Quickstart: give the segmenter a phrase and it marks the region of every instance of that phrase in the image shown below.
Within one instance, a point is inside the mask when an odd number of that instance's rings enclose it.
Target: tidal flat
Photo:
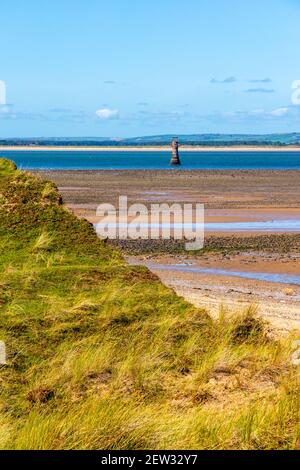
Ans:
[[[232,309],[256,303],[261,315],[269,320],[277,331],[286,332],[300,327],[299,286],[280,281],[280,275],[288,274],[295,276],[300,274],[300,233],[287,231],[253,230],[211,230],[206,230],[204,251],[196,253],[185,253],[183,242],[171,240],[134,240],[114,242],[133,263],[148,265],[165,283],[196,305],[208,308],[216,314],[222,305]],[[65,203],[77,216],[88,219],[91,223],[97,223],[96,209],[99,203],[107,202],[118,206],[119,195],[127,195],[129,204],[139,202],[151,207],[151,203],[200,202],[205,204],[205,220],[208,228],[218,224],[228,225],[243,224],[267,223],[274,220],[283,222],[290,221],[291,225],[300,220],[300,171],[256,170],[205,170],[189,171],[181,170],[147,171],[112,171],[44,171],[34,172],[45,178],[50,179],[57,185]],[[179,272],[176,266],[181,263],[192,264],[200,267],[229,271],[228,274]],[[264,279],[251,279],[242,275],[247,272],[268,274],[272,276],[279,275],[279,282],[275,283]],[[231,276],[230,271],[240,271],[242,276]],[[168,270],[159,270],[160,264],[168,264]]]

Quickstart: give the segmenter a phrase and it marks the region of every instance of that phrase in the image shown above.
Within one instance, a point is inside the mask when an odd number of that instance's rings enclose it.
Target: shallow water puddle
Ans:
[[[287,220],[280,220],[258,221],[236,222],[205,223],[205,231],[212,231],[249,231],[280,232],[300,232],[300,219],[289,219]]]
[[[300,285],[300,275],[284,274],[274,273],[258,272],[236,271],[222,269],[208,268],[203,268],[199,266],[181,265],[156,264],[152,263],[147,263],[147,267],[152,270],[159,270],[172,271],[192,273],[202,273],[225,276],[238,277],[249,279],[272,282],[276,283],[289,284]]]

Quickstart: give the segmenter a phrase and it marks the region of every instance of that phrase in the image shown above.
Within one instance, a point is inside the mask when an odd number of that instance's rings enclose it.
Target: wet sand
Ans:
[[[129,203],[144,203],[148,205],[159,202],[197,202],[205,204],[208,216],[222,218],[234,217],[248,219],[253,219],[253,211],[258,220],[267,217],[279,214],[282,218],[288,214],[299,213],[300,207],[300,171],[292,170],[173,170],[56,170],[32,171],[55,182],[63,196],[65,203],[74,209],[77,213],[90,217],[94,216],[97,205],[103,202],[107,202],[117,205],[119,195],[127,195]]]
[[[181,296],[198,307],[204,308],[217,319],[222,308],[230,314],[244,311],[250,306],[257,306],[257,313],[270,323],[270,328],[274,334],[286,334],[294,330],[300,330],[300,284],[262,281],[231,276],[230,272],[237,270],[252,273],[271,273],[279,275],[289,273],[300,277],[300,254],[282,256],[274,255],[264,255],[257,253],[248,253],[241,255],[232,255],[225,258],[218,255],[212,255],[205,257],[190,257],[180,256],[172,257],[164,256],[153,259],[142,257],[128,257],[130,264],[142,264],[148,266],[151,271],[158,275],[165,284],[172,288]],[[228,270],[229,276],[221,275],[181,270],[179,265],[194,269],[198,267],[205,268]]]
[[[205,204],[205,218],[208,223],[221,223],[281,220],[300,220],[300,171],[262,170],[195,170],[129,171],[109,170],[107,171],[43,171],[38,173],[42,176],[52,180],[57,184],[68,207],[74,211],[78,216],[87,218],[91,223],[97,223],[96,209],[99,204],[107,202],[118,206],[118,196],[123,195],[128,196],[128,203],[144,203],[149,207],[152,203],[199,202]],[[218,315],[221,305],[233,312],[244,310],[249,305],[258,304],[258,313],[268,320],[275,332],[284,333],[296,329],[300,331],[300,285],[253,279],[247,279],[237,276],[195,272],[181,272],[176,269],[160,270],[158,264],[177,264],[184,263],[211,269],[249,272],[300,275],[300,235],[256,232],[234,233],[212,231],[206,234],[207,251],[196,257],[191,254],[177,253],[177,247],[171,243],[161,244],[158,250],[149,240],[144,244],[134,240],[133,245],[139,255],[130,262],[151,265],[151,269],[158,274],[162,281],[195,305],[207,308],[214,316]],[[165,254],[171,248],[170,253],[174,249],[174,254],[171,258]],[[126,243],[123,247],[126,252]],[[159,258],[156,251],[160,252]]]
[[[146,170],[142,171],[132,170],[59,170],[53,171],[47,171],[34,172],[54,181],[62,194],[65,203],[80,217],[86,218],[94,224],[99,222],[96,212],[97,206],[103,202],[113,204],[118,209],[118,197],[125,194],[128,198],[128,204],[141,203],[149,207],[154,203],[203,203],[205,207],[205,223],[253,222],[279,220],[300,220],[300,171],[290,170],[189,170],[162,170],[158,171]],[[207,231],[207,235],[224,236],[226,231]],[[252,231],[252,235],[259,232]]]

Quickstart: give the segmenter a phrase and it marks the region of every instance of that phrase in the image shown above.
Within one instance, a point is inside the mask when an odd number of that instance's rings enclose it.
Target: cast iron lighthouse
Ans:
[[[171,165],[181,165],[178,148],[179,148],[179,145],[178,138],[174,138],[171,143],[172,153]]]

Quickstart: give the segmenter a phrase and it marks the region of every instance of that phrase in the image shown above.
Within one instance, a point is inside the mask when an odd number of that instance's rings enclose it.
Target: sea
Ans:
[[[170,161],[171,155],[169,151],[92,151],[85,150],[81,151],[68,150],[64,151],[41,151],[37,150],[27,151],[11,151],[1,150],[0,156],[8,158],[14,161],[20,169],[63,170],[163,170],[174,168],[187,170],[206,169],[220,169],[224,170],[245,169],[257,170],[262,169],[277,170],[281,169],[300,170],[300,152],[278,151],[195,151],[182,151],[180,155],[182,165],[178,167],[170,167]]]

